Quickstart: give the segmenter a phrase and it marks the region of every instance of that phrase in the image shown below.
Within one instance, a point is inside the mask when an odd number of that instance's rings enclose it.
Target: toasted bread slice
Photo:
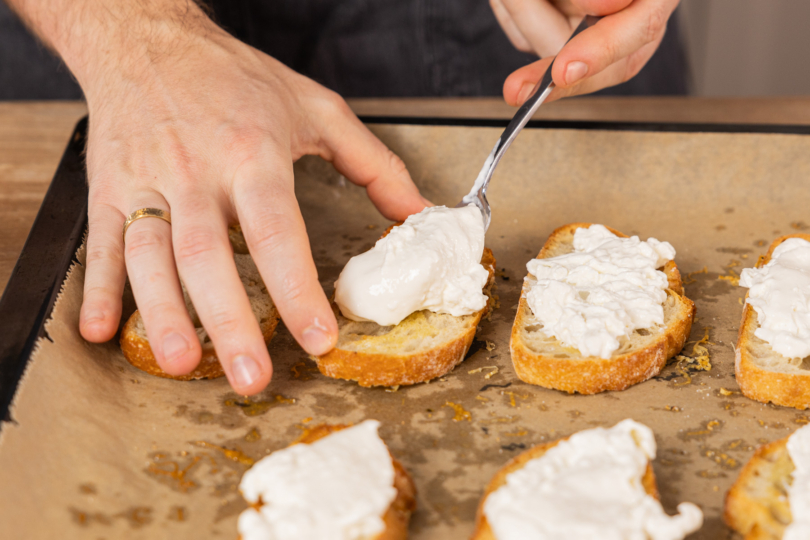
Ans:
[[[735,369],[736,379],[744,396],[765,403],[770,402],[779,405],[804,409],[810,407],[810,357],[802,359],[790,359],[773,350],[768,343],[754,335],[758,326],[758,315],[751,305],[745,304],[735,353]],[[769,262],[776,247],[789,238],[799,238],[810,241],[810,234],[794,234],[781,237],[773,242],[767,254],[758,261],[756,267],[760,268]]]
[[[485,247],[480,264],[490,273],[483,291],[488,297],[487,305],[476,313],[460,317],[423,310],[413,313],[395,326],[380,326],[373,322],[357,322],[343,317],[334,301],[332,307],[338,321],[339,335],[335,348],[320,357],[313,357],[321,373],[329,377],[356,381],[362,387],[410,385],[431,380],[449,372],[462,361],[473,340],[480,320],[493,307],[492,290],[494,282],[495,259],[490,249]],[[384,236],[394,227],[385,231]]]
[[[637,330],[628,338],[620,338],[620,348],[608,359],[593,357],[583,357],[577,349],[563,346],[558,340],[543,334],[526,300],[526,294],[530,286],[528,279],[524,284],[515,320],[512,329],[510,345],[513,364],[519,378],[525,382],[572,393],[591,394],[609,390],[621,390],[657,375],[669,359],[680,351],[689,335],[695,312],[695,304],[684,296],[682,280],[676,264],[671,260],[661,270],[668,276],[669,286],[664,304],[664,326]],[[537,258],[551,258],[572,252],[574,234],[577,229],[590,227],[591,223],[574,223],[558,228],[552,233]],[[628,236],[608,227],[610,231],[620,237]]]
[[[410,518],[416,507],[416,489],[412,479],[400,462],[391,456],[395,474],[394,479],[394,486],[397,493],[395,498],[382,518],[385,524],[385,530],[375,537],[363,540],[405,540],[408,536],[408,527]],[[301,436],[291,444],[310,444],[337,431],[350,427],[350,425],[342,425],[319,424],[304,431]],[[261,504],[252,505],[257,511],[261,506]]]
[[[528,461],[541,457],[549,450],[568,438],[564,438],[552,442],[532,447],[518,455],[510,461],[494,475],[487,487],[478,507],[476,517],[476,525],[471,540],[497,540],[484,513],[484,506],[488,496],[506,483],[506,477],[511,473],[524,467]],[[656,499],[660,499],[652,466],[649,461],[641,483],[648,494]]]
[[[793,521],[786,490],[795,467],[787,450],[787,437],[760,447],[742,470],[738,478],[726,495],[724,513],[724,520],[728,526],[744,536],[745,540],[778,540],[782,538],[786,527]]]
[[[205,378],[215,378],[225,375],[216,355],[213,344],[204,328],[184,286],[183,288],[184,299],[202,347],[202,355],[199,365],[189,374],[177,376],[170,375],[160,368],[152,352],[140,312],[137,310],[130,316],[121,333],[120,344],[125,357],[132,365],[152,375],[179,380],[189,380]],[[237,226],[229,231],[235,261],[240,278],[244,286],[266,343],[270,342],[279,320],[279,314],[248,251],[241,231]]]
[[[397,494],[383,517],[386,527],[382,533],[372,540],[404,540],[408,535],[408,527],[410,518],[416,507],[416,489],[412,479],[408,473],[398,460],[391,456],[393,466],[395,471],[394,484]],[[310,444],[336,431],[350,427],[349,425],[335,425],[321,424],[308,429],[297,439],[296,443]]]

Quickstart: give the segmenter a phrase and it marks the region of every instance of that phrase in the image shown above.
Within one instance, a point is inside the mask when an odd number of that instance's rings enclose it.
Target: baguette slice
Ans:
[[[786,487],[790,484],[794,466],[787,450],[787,437],[760,447],[742,470],[738,478],[726,495],[724,513],[724,520],[729,527],[744,536],[745,540],[778,540],[782,538],[786,527],[791,523],[792,517],[787,497]]]
[[[494,475],[487,487],[478,507],[476,517],[476,525],[471,540],[497,540],[484,513],[484,506],[488,496],[506,483],[506,477],[511,473],[524,467],[528,461],[541,457],[549,450],[568,437],[533,447],[523,452],[511,460]],[[652,465],[649,462],[642,480],[642,484],[647,494],[660,500]]]
[[[778,405],[803,409],[810,407],[810,359],[790,359],[774,351],[768,343],[753,334],[759,326],[757,313],[752,306],[745,304],[735,353],[735,369],[736,379],[744,396],[765,403],[772,402]],[[776,247],[789,238],[799,238],[810,241],[810,234],[794,234],[778,238],[772,243],[767,254],[758,261],[756,267],[760,268],[769,262]]]
[[[695,304],[684,296],[682,280],[676,264],[671,260],[661,270],[668,276],[669,286],[664,304],[664,326],[637,330],[629,339],[620,337],[620,347],[611,358],[583,357],[577,349],[563,346],[557,339],[544,336],[526,300],[529,283],[524,282],[516,317],[512,327],[510,346],[513,365],[519,378],[525,382],[570,393],[593,394],[608,390],[617,391],[646,380],[658,374],[669,359],[682,349],[690,332],[695,312]],[[590,227],[591,223],[574,223],[558,228],[552,233],[537,258],[549,258],[573,252],[573,240],[576,229]],[[610,231],[620,237],[628,236],[608,227]]]
[[[152,375],[178,380],[189,380],[220,377],[225,374],[216,355],[213,344],[204,328],[184,286],[182,286],[184,299],[202,347],[202,355],[199,365],[189,374],[176,376],[168,374],[159,367],[150,346],[141,314],[137,309],[126,322],[121,334],[120,345],[126,359],[135,367]],[[270,343],[279,320],[278,312],[247,249],[241,230],[237,226],[228,231],[234,252],[234,259],[241,280],[244,286],[266,343]]]
[[[416,507],[416,489],[412,479],[400,462],[391,456],[393,466],[395,471],[394,486],[397,492],[396,496],[382,518],[385,524],[385,530],[375,537],[362,540],[405,540],[408,536],[408,527],[410,518]],[[338,425],[320,424],[306,430],[302,434],[293,444],[310,444],[337,431],[350,427],[350,425]],[[262,506],[258,504],[253,506],[257,511]]]
[[[483,291],[489,297],[486,306],[476,313],[460,317],[423,310],[411,314],[397,325],[382,327],[373,322],[357,322],[343,317],[337,305],[332,301],[332,307],[338,321],[339,335],[335,348],[320,357],[313,357],[321,373],[329,377],[356,381],[361,387],[410,385],[431,380],[449,372],[462,361],[473,340],[479,321],[493,306],[492,289],[494,282],[495,259],[490,249],[485,248],[480,262],[490,274]],[[385,231],[384,236],[389,233],[392,227]]]

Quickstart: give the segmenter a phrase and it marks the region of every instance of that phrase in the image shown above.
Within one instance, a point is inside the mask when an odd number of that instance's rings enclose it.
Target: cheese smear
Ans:
[[[331,434],[311,444],[297,444],[269,455],[258,462],[244,474],[239,489],[251,505],[261,501],[260,509],[249,508],[239,516],[238,530],[242,540],[358,540],[373,537],[384,530],[383,516],[396,496],[396,490],[393,485],[395,473],[389,452],[377,433],[379,422],[369,420]]]
[[[457,316],[469,315],[484,308],[488,299],[482,290],[488,279],[488,272],[480,263],[484,248],[484,227],[480,210],[472,205],[460,208],[431,207],[409,217],[399,226],[394,228],[370,250],[351,259],[344,268],[335,284],[335,301],[346,318],[357,321],[372,321],[382,326],[396,325],[413,312],[425,310]]]
[[[778,353],[788,358],[803,358],[810,355],[810,242],[799,238],[790,238],[776,247],[769,262],[761,268],[744,269],[741,273],[739,285],[750,289],[746,303],[751,305],[758,315],[758,327],[754,332],[756,336],[765,341]]]
[[[546,259],[534,259],[527,263],[529,287],[525,297],[528,305],[535,317],[543,326],[541,330],[546,336],[558,339],[563,345],[578,349],[583,356],[595,356],[608,359],[620,346],[619,337],[629,335],[635,330],[664,324],[663,303],[666,299],[667,276],[657,269],[675,257],[675,249],[667,242],[660,242],[653,237],[643,242],[637,237],[619,238],[601,224],[575,230],[572,253]]]
[[[648,461],[654,459],[656,451],[655,438],[649,428],[628,418],[609,429],[598,428],[581,431],[553,447],[541,456],[529,461],[521,468],[507,475],[504,484],[488,496],[484,504],[484,512],[497,540],[566,540],[575,538],[579,540],[679,540],[702,527],[702,512],[695,504],[687,503],[678,504],[679,515],[667,516],[659,501],[646,493],[641,481],[647,469]]]
[[[810,536],[810,426],[804,426],[796,431],[788,438],[787,447],[788,453],[795,467],[792,476],[792,484],[787,488],[788,500],[793,521],[786,527],[782,540],[807,540]]]

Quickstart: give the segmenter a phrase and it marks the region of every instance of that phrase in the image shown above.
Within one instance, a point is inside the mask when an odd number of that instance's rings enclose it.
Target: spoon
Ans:
[[[532,94],[518,110],[501,135],[485,162],[471,190],[455,208],[463,207],[473,204],[480,208],[484,221],[486,231],[491,221],[491,209],[486,197],[486,191],[494,171],[505,152],[510,146],[517,136],[540,106],[544,102],[555,87],[552,77],[553,60],[543,77],[534,88]],[[601,17],[586,15],[566,42],[567,43],[584,30],[592,26],[601,19]]]

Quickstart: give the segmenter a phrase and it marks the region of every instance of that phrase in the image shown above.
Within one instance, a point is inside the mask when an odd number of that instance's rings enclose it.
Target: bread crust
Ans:
[[[524,284],[511,334],[510,347],[513,365],[518,376],[524,382],[571,393],[592,394],[610,390],[618,391],[656,376],[666,364],[667,360],[679,352],[683,347],[690,333],[696,310],[694,303],[684,296],[682,280],[676,264],[672,260],[662,268],[669,281],[668,297],[672,297],[680,308],[675,319],[668,324],[665,332],[660,333],[653,343],[638,351],[603,359],[596,357],[556,358],[532,352],[521,338],[520,334],[530,316],[530,311],[526,299],[528,285]],[[589,228],[592,223],[574,223],[560,227],[552,233],[537,258],[548,258],[555,248],[572,237],[577,228]],[[628,237],[612,228],[606,227],[619,237]]]
[[[407,471],[398,460],[391,455],[392,463],[395,471],[394,484],[397,494],[386,512],[382,517],[385,524],[385,530],[372,540],[405,540],[408,535],[408,527],[411,516],[416,507],[416,490],[413,480]],[[320,424],[305,430],[302,434],[293,444],[310,444],[326,436],[352,426],[347,424],[332,425],[328,424]]]
[[[362,387],[410,385],[431,380],[446,374],[463,361],[466,353],[472,343],[481,318],[486,315],[493,306],[492,289],[494,282],[495,259],[490,249],[485,247],[481,263],[490,275],[483,291],[488,297],[486,307],[471,316],[464,329],[452,339],[428,350],[416,353],[383,353],[350,351],[336,347],[324,355],[314,358],[321,373],[329,377],[355,381]],[[338,307],[333,303],[333,309],[338,316]],[[365,336],[361,339],[373,340],[373,336]]]
[[[524,467],[528,461],[540,457],[559,443],[568,439],[567,437],[555,441],[535,446],[523,452],[511,460],[492,477],[479,503],[476,514],[476,524],[471,540],[497,540],[484,513],[484,505],[489,495],[506,483],[506,477],[511,473]],[[642,481],[646,493],[658,500],[660,498],[652,465],[649,461]]]
[[[723,519],[728,526],[744,536],[745,540],[778,540],[782,538],[786,527],[792,520],[783,487],[787,485],[792,471],[792,462],[787,451],[787,437],[760,447],[741,471],[737,479],[726,495],[724,508]]]
[[[130,316],[121,333],[120,344],[124,356],[131,365],[151,375],[171,379],[184,381],[200,379],[211,379],[223,376],[224,372],[211,342],[202,345],[202,354],[200,362],[193,371],[185,375],[171,375],[162,370],[157,362],[148,340],[140,335],[137,329],[143,325],[141,314],[138,309]],[[278,313],[274,308],[273,315],[259,325],[266,344],[269,343],[273,336],[279,320]]]
[[[806,374],[776,372],[762,368],[753,361],[750,349],[755,331],[758,327],[757,315],[752,306],[746,303],[744,307],[735,353],[735,375],[742,392],[748,398],[765,403],[771,402],[778,405],[804,410],[810,407],[810,371]],[[757,262],[756,267],[760,268],[769,262],[776,247],[790,238],[799,238],[810,241],[810,234],[798,233],[777,238],[771,245],[766,255]],[[774,356],[779,354],[773,351]],[[770,347],[766,342],[765,346]]]

